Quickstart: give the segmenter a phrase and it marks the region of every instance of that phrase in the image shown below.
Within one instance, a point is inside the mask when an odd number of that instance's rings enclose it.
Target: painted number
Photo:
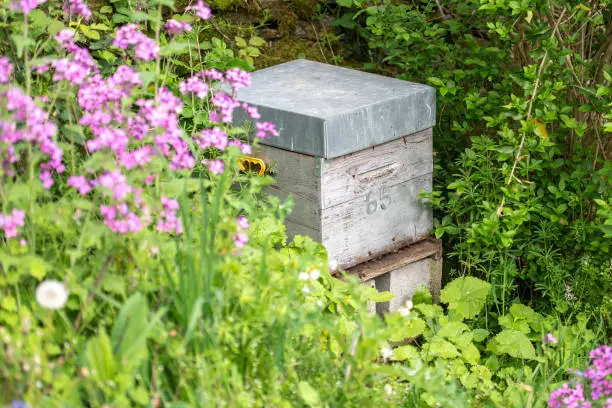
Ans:
[[[366,212],[369,216],[377,211],[378,207],[382,210],[386,210],[390,206],[391,202],[391,197],[386,193],[385,188],[381,188],[378,195],[375,191],[370,191],[366,196]]]

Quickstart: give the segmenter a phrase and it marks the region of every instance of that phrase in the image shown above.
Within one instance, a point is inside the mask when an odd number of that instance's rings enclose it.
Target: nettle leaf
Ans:
[[[516,358],[534,360],[540,360],[536,355],[534,347],[528,337],[521,331],[510,329],[506,329],[495,336],[487,345],[487,350],[488,350],[496,354],[506,354]]]
[[[448,305],[448,309],[455,312],[462,318],[473,318],[482,311],[491,288],[489,283],[473,277],[461,277],[450,282],[441,292],[440,301]]]
[[[469,329],[467,325],[461,322],[450,322],[444,325],[443,325],[441,329],[436,333],[440,336],[451,340],[459,336],[463,332]]]

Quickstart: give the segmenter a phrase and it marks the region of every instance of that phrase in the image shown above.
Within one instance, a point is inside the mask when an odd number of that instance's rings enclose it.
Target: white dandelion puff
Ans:
[[[63,283],[53,280],[45,280],[39,284],[36,290],[36,300],[42,308],[54,310],[61,309],[65,304],[68,298],[69,293]]]

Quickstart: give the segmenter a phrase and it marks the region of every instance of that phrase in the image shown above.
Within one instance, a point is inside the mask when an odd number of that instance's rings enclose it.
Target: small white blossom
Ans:
[[[381,356],[382,356],[384,360],[386,360],[392,357],[393,357],[393,350],[392,348],[388,346],[385,346],[381,348]]]
[[[300,272],[298,275],[299,280],[305,281],[309,279],[309,274],[305,272]]]
[[[313,269],[310,273],[310,277],[312,280],[316,280],[319,279],[320,275],[320,271],[317,269]]]
[[[68,298],[69,293],[63,283],[53,280],[45,280],[39,284],[36,290],[36,300],[41,307],[52,310],[61,309],[65,304]]]
[[[305,285],[302,289],[302,292],[307,295],[308,294],[311,292],[310,288],[309,288],[306,286]]]
[[[333,272],[337,270],[339,265],[338,266],[338,262],[332,259],[333,260],[329,260],[328,265],[330,272]]]
[[[384,390],[387,395],[387,396],[391,396],[393,393],[393,389],[391,385],[389,384],[387,384],[384,386]]]

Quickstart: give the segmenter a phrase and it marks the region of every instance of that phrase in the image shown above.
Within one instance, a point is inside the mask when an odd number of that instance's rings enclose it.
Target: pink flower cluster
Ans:
[[[9,83],[10,77],[13,71],[13,66],[10,61],[7,57],[0,57],[0,84],[5,84]]]
[[[47,156],[49,160],[40,164],[40,178],[43,182],[44,187],[48,189],[54,184],[51,173],[54,169],[57,173],[61,173],[66,169],[62,163],[63,152],[53,140],[57,130],[56,125],[49,120],[48,114],[18,88],[12,88],[0,96],[0,105],[13,116],[7,121],[0,121],[0,163],[7,174],[15,174],[11,166],[19,160],[19,142],[26,142],[38,147],[43,154]]]
[[[584,372],[574,371],[574,373],[590,381],[590,399],[593,401],[599,401],[602,397],[606,398],[605,407],[612,407],[612,346],[603,345],[591,351],[590,356],[593,366]],[[551,393],[548,402],[549,408],[591,408],[593,403],[586,400],[583,385],[579,383],[573,388],[566,384]]]
[[[74,41],[74,31],[70,29],[65,29],[56,35],[55,40],[59,43],[61,48],[67,51],[67,56],[49,63],[39,65],[33,68],[37,73],[41,74],[49,70],[50,66],[54,68],[54,73],[52,79],[56,82],[64,80],[68,81],[73,85],[80,85],[91,75],[98,72],[97,66],[87,50],[76,45]]]
[[[232,68],[226,72],[225,76],[228,83],[236,90],[240,88],[249,87],[251,84],[251,74],[241,69],[237,68]]]
[[[184,95],[190,92],[195,93],[201,100],[207,96],[209,88],[207,84],[201,80],[198,76],[192,76],[186,80],[179,83],[179,88],[180,92]]]
[[[570,387],[565,383],[562,387],[552,392],[549,398],[548,403],[549,408],[589,408],[593,405],[589,402],[586,402],[584,395],[584,391],[581,385],[577,384],[575,388]]]
[[[238,226],[237,231],[233,236],[234,244],[237,248],[241,248],[245,246],[248,241],[248,235],[246,232],[249,226],[249,223],[247,218],[243,216],[239,216],[237,219]]]
[[[543,339],[543,343],[546,344],[550,343],[555,344],[559,343],[558,342],[558,339],[554,337],[552,333],[547,333],[545,337]]]
[[[590,356],[594,367],[585,371],[585,377],[591,380],[591,396],[593,400],[597,400],[605,396],[612,396],[612,346],[603,345],[591,351]]]
[[[169,34],[173,35],[177,35],[181,34],[185,32],[192,32],[192,26],[186,22],[182,21],[178,21],[173,19],[169,19],[164,26],[164,28]]]
[[[11,214],[0,214],[0,229],[3,230],[5,235],[7,239],[17,237],[18,233],[17,228],[24,226],[25,216],[25,212],[17,209],[13,209]]]
[[[161,201],[163,209],[160,214],[161,219],[157,223],[156,229],[163,232],[181,234],[183,230],[181,220],[176,214],[179,209],[179,204],[177,200],[172,199],[162,196]]]
[[[67,0],[64,4],[64,12],[70,16],[75,15],[81,15],[85,20],[89,20],[92,14],[91,10],[89,8],[86,3],[82,0]]]
[[[47,0],[19,0],[11,2],[10,7],[13,10],[23,12],[23,14],[27,16],[31,11],[35,9],[41,4],[45,3]]]
[[[201,0],[198,0],[196,4],[191,6],[186,7],[185,11],[195,11],[196,15],[202,19],[207,20],[211,18],[212,14],[211,10],[205,2]]]
[[[141,32],[136,24],[127,24],[118,29],[114,40],[113,45],[117,47],[125,50],[131,45],[135,46],[135,54],[136,58],[147,61],[153,60],[158,57],[160,48],[158,44]]]
[[[269,122],[256,122],[256,137],[261,139],[265,139],[271,136],[275,136],[277,137],[280,135],[276,128],[276,125]]]

